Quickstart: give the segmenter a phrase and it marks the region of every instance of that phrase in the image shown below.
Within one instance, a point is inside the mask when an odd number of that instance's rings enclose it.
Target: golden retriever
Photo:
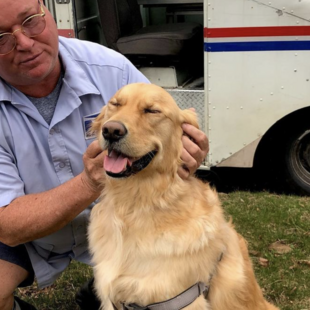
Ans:
[[[103,162],[106,175],[104,188],[99,202],[92,211],[89,229],[89,242],[94,264],[95,288],[104,310],[123,309],[156,309],[152,305],[172,299],[197,283],[203,283],[209,287],[209,293],[199,294],[186,304],[181,301],[179,307],[164,307],[158,309],[175,310],[185,307],[190,310],[263,310],[278,309],[266,301],[259,286],[256,281],[245,241],[224,218],[218,195],[210,186],[192,176],[185,180],[181,179],[177,172],[182,163],[180,158],[182,149],[181,138],[183,134],[181,124],[185,122],[198,127],[195,113],[189,110],[180,110],[171,96],[160,87],[150,84],[137,83],[125,86],[116,93],[94,122],[92,128],[97,134],[101,147],[108,152]],[[138,305],[138,308],[131,308],[132,304]]]

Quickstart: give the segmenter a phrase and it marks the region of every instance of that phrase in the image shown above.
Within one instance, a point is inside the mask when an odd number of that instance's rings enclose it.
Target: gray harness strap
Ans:
[[[178,295],[166,301],[155,303],[145,306],[140,306],[134,303],[122,303],[122,310],[178,310],[182,309],[187,306],[193,302],[202,294],[206,300],[209,292],[210,285],[206,285],[206,284],[202,282],[198,282],[189,288]],[[212,273],[209,278],[208,283],[210,283],[215,273]],[[218,258],[218,262],[222,261],[223,251]],[[117,310],[116,306],[113,303],[114,310]]]
[[[206,295],[209,290],[209,286],[207,286],[202,282],[198,282],[188,289],[184,291],[177,296],[166,301],[152,304],[142,307],[134,303],[130,304],[122,303],[123,310],[179,310],[189,305],[195,300],[202,294]]]

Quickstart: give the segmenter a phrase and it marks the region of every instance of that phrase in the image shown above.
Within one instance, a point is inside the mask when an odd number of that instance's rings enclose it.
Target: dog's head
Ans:
[[[190,110],[180,110],[171,95],[162,88],[152,84],[137,83],[130,84],[120,89],[110,100],[93,123],[92,130],[96,132],[101,147],[108,152],[104,160],[104,169],[109,176],[116,178],[124,178],[143,171],[151,174],[156,171],[163,173],[176,173],[178,168],[182,163],[180,158],[182,149],[182,144],[181,139],[183,132],[181,127],[182,123],[190,123],[198,128],[196,114]]]

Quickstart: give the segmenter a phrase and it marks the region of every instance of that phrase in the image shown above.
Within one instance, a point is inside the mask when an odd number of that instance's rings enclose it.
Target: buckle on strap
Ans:
[[[205,293],[205,292],[209,290],[209,286],[206,286],[203,282],[199,282],[196,284],[194,285],[198,285],[199,294],[198,296]]]

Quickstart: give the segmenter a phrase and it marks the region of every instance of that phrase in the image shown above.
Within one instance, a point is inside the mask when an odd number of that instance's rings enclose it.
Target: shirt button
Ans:
[[[59,167],[62,168],[64,168],[65,167],[65,163],[61,162],[60,164],[59,162]]]

